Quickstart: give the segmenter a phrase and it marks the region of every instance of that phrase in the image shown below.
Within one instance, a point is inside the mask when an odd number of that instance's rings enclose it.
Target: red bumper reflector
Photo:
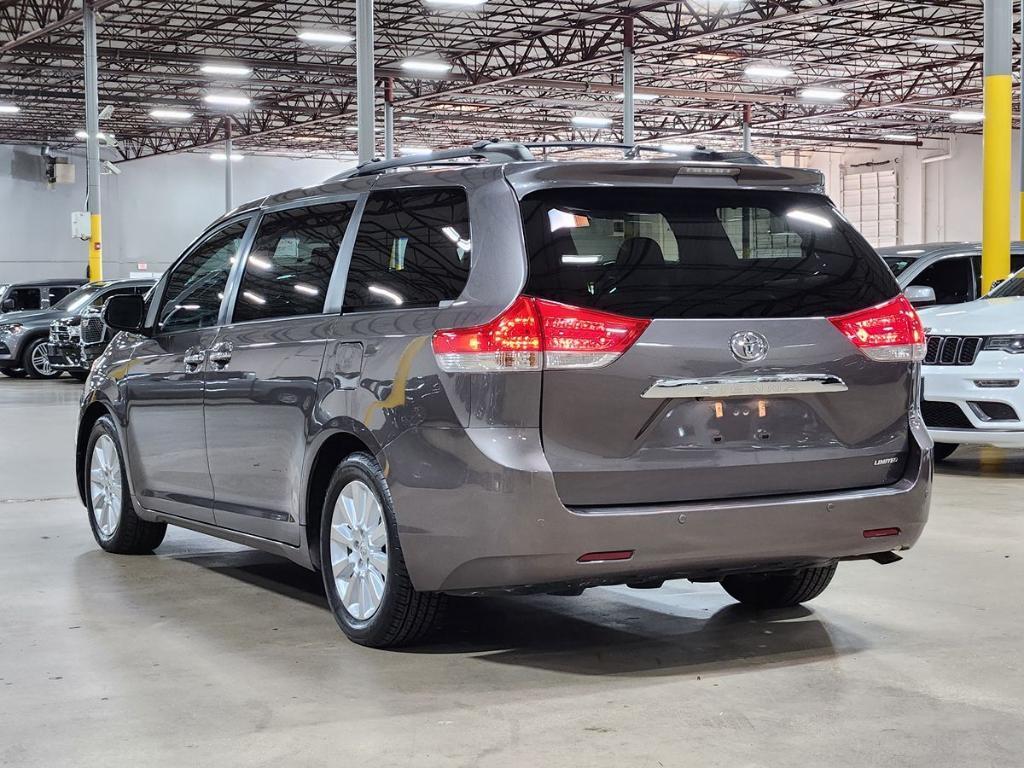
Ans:
[[[901,529],[897,527],[890,528],[872,529],[863,531],[863,536],[867,539],[888,537],[900,535]]]
[[[585,554],[578,558],[579,563],[601,562],[612,561],[623,561],[631,559],[634,553],[634,550],[623,550],[621,551],[593,552]]]

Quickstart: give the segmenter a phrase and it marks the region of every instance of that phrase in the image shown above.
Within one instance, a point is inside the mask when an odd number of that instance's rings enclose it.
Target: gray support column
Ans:
[[[233,203],[233,146],[231,118],[227,116],[224,118],[225,138],[225,202],[226,212],[230,212],[234,208]]]
[[[87,192],[87,209],[90,215],[91,230],[88,261],[89,269],[89,279],[93,282],[103,280],[102,257],[102,245],[99,137],[98,74],[98,66],[95,11],[91,0],[84,0],[83,6],[84,67],[86,120]]]
[[[393,78],[387,78],[385,85],[384,137],[385,149],[385,159],[390,160],[394,158],[395,147],[394,134],[394,83]]]
[[[371,161],[375,154],[375,114],[374,91],[375,82],[374,67],[374,37],[373,0],[356,0],[357,94],[358,158],[359,164]]]
[[[750,105],[745,105],[743,108],[743,132],[743,150],[750,153],[752,146],[751,128],[752,116],[752,111]]]
[[[632,147],[635,143],[635,97],[634,48],[634,20],[627,17],[624,21],[623,74],[623,143]]]

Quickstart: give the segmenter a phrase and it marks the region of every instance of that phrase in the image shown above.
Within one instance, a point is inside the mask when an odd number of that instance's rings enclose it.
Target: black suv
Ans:
[[[80,353],[77,349],[80,342],[78,331],[82,313],[91,308],[101,308],[112,295],[143,294],[153,285],[153,281],[127,280],[92,283],[71,292],[48,308],[7,312],[0,315],[0,373],[10,377],[57,378],[65,369],[84,381],[86,370],[79,363]],[[49,344],[52,326],[55,321],[63,323],[68,334],[67,343],[75,347],[71,360],[66,359],[62,343],[52,351]],[[65,364],[63,368],[53,368],[52,359]]]
[[[87,280],[76,278],[64,279],[42,280],[8,284],[0,282],[0,313],[47,309],[84,284]]]

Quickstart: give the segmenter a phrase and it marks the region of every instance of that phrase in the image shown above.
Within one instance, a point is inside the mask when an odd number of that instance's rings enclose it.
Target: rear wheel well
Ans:
[[[85,409],[80,418],[76,441],[76,476],[80,498],[85,504],[84,475],[83,465],[84,456],[90,435],[95,424],[102,416],[110,415],[110,411],[102,404],[98,402],[93,402]]]
[[[320,529],[323,506],[331,479],[338,465],[353,453],[361,451],[374,455],[373,451],[359,438],[349,433],[341,433],[330,436],[319,449],[312,465],[307,491],[305,530],[309,555],[314,566],[320,568]]]

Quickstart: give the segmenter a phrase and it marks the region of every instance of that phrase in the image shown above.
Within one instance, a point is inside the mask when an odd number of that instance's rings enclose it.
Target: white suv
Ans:
[[[1024,448],[1024,295],[1024,269],[975,302],[920,310],[928,338],[927,356],[924,362],[924,398],[922,410],[929,432],[936,443],[936,458],[946,458],[961,444],[988,445],[1007,448]]]

